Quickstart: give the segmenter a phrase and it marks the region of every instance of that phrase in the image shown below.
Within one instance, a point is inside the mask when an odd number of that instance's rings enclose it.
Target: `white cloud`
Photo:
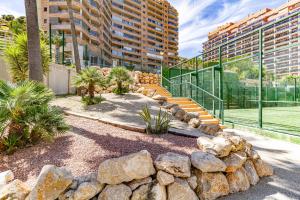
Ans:
[[[25,15],[25,11],[24,0],[0,0],[0,15],[6,14],[10,14],[16,16],[23,16]]]
[[[228,22],[234,22],[240,20],[250,14],[267,7],[271,8],[275,8],[286,2],[286,0],[274,0],[270,1],[254,0],[241,0],[233,2],[229,0],[182,0],[174,0],[170,2],[176,7],[179,12],[179,20],[180,24],[179,35],[179,44],[180,54],[184,56],[191,57],[197,55],[202,48],[202,43],[206,41],[208,33],[216,28],[221,25]],[[222,8],[218,9],[212,13],[214,17],[204,18],[203,16],[203,12],[207,11],[208,5],[211,8],[218,3],[223,5]],[[208,12],[208,17],[210,14]]]

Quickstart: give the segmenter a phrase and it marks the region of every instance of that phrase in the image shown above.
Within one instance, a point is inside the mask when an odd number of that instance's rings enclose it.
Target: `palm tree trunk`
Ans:
[[[43,81],[42,61],[41,58],[40,44],[39,27],[38,22],[37,7],[36,0],[25,0],[26,17],[27,21],[27,34],[28,40],[27,44],[28,48],[28,52],[29,72],[29,79],[41,82]]]
[[[81,67],[79,54],[77,38],[75,26],[73,13],[72,6],[72,0],[67,0],[67,4],[70,21],[71,29],[72,40],[73,46],[74,57],[75,59],[76,72],[79,73],[81,71]]]

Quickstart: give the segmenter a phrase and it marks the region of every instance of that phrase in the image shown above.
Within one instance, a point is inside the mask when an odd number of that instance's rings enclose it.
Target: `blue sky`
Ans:
[[[228,22],[235,22],[245,17],[249,14],[265,8],[275,8],[288,1],[286,0],[168,0],[175,6],[179,12],[179,22],[180,26],[179,33],[179,44],[180,55],[186,57],[192,57],[198,54],[202,50],[201,44],[207,40],[207,34],[218,26]],[[24,0],[0,0],[0,14],[12,14],[17,16],[24,15]]]

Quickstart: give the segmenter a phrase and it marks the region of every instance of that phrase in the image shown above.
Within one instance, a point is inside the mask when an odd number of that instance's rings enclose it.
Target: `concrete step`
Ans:
[[[220,123],[218,119],[205,119],[207,120],[203,120],[202,119],[201,124],[210,125],[216,125]]]
[[[204,111],[204,109],[199,107],[197,108],[183,108],[183,110],[185,110],[187,112],[193,112]]]
[[[167,99],[169,100],[167,101],[190,101],[191,103],[191,99],[190,98],[180,97],[172,97]]]
[[[181,107],[182,109],[187,108],[199,108],[199,105],[194,103],[195,104],[191,104],[183,105]]]
[[[196,111],[201,115],[199,116],[204,115],[208,115],[210,114],[206,111]]]
[[[172,103],[174,103],[179,105],[179,106],[183,105],[187,105],[191,103],[191,101],[180,101],[172,100],[167,102]]]
[[[224,129],[228,128],[224,125],[220,124],[220,128],[224,130]]]
[[[204,120],[209,119],[213,119],[213,116],[211,115],[200,115],[199,119]]]

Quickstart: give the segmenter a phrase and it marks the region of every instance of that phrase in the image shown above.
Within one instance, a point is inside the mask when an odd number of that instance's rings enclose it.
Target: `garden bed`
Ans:
[[[67,133],[57,138],[51,143],[43,143],[27,148],[18,150],[12,155],[0,155],[1,159],[0,171],[4,171],[8,169],[12,170],[17,178],[21,180],[26,181],[32,186],[33,180],[37,177],[43,166],[47,164],[52,164],[58,166],[65,166],[70,169],[75,176],[84,174],[97,170],[99,165],[102,161],[112,157],[117,157],[142,150],[147,149],[153,156],[153,160],[158,155],[167,152],[175,152],[181,154],[190,154],[196,150],[196,139],[167,134],[159,136],[151,135],[129,131],[95,121],[67,115],[66,120],[72,129]]]

